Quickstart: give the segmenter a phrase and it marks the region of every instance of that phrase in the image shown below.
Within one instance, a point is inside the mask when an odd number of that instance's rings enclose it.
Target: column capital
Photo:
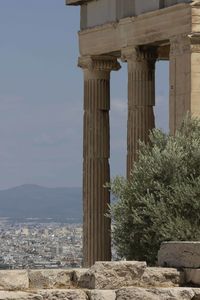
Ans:
[[[184,53],[200,52],[200,33],[193,33],[185,35],[174,36],[170,38],[170,56],[172,56],[183,55]]]
[[[158,56],[157,51],[157,47],[151,46],[133,46],[131,47],[127,47],[122,49],[121,52],[121,59],[123,62],[134,61],[139,62],[146,61],[150,61],[155,62]]]
[[[85,56],[79,57],[78,62],[78,66],[82,68],[82,69],[86,69],[90,71],[102,71],[107,72],[116,71],[120,69],[121,67],[116,57],[104,55],[101,55],[97,56]]]
[[[190,40],[191,46],[191,52],[198,52],[199,54],[200,50],[200,33],[192,33],[189,35],[188,36]]]
[[[196,1],[192,0],[194,1],[190,4],[192,7],[199,7],[200,5],[200,1],[198,0],[194,0]]]
[[[138,52],[137,46],[133,46],[131,47],[127,47],[122,49],[121,52],[121,58],[122,62],[127,62],[129,60],[137,60]]]
[[[181,55],[185,53],[190,51],[190,47],[191,43],[190,42],[189,36],[185,34],[181,35],[173,36],[170,38],[170,56],[176,56]]]

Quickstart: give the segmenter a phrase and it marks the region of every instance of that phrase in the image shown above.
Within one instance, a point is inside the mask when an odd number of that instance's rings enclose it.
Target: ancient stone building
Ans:
[[[127,63],[128,69],[128,112],[127,135],[127,174],[129,174],[133,161],[137,158],[138,140],[147,141],[149,130],[154,127],[155,83],[155,60],[169,60],[170,70],[170,81],[169,118],[170,130],[172,134],[188,111],[195,115],[200,115],[200,1],[178,0],[66,0],[67,5],[81,5],[81,17],[79,37],[80,55],[78,64],[83,69],[84,77],[84,140],[83,187],[84,209],[84,265],[88,266],[99,260],[110,260],[111,256],[110,249],[110,222],[105,216],[110,199],[108,190],[102,186],[109,181],[109,159],[110,155],[109,132],[110,86],[110,72],[120,70],[120,63]]]

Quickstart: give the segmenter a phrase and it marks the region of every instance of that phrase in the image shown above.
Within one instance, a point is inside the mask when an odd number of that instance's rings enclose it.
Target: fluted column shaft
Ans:
[[[97,57],[82,59],[79,60],[79,64],[84,70],[84,125],[83,148],[83,207],[84,211],[83,228],[83,245],[84,267],[89,267],[97,261],[107,261],[111,260],[111,252],[110,219],[105,216],[108,211],[108,205],[110,202],[110,195],[108,189],[103,186],[110,181],[110,169],[109,165],[110,149],[110,136],[109,121],[110,99],[110,73],[112,69],[118,69],[118,64],[116,60],[110,57],[103,57]]]
[[[125,49],[122,54],[122,59],[128,63],[128,113],[127,136],[127,176],[129,177],[131,170],[132,170],[134,161],[137,160],[139,147],[139,140],[146,142],[148,142],[149,131],[155,127],[155,121],[153,108],[155,104],[155,71],[156,53],[156,49],[152,48],[144,49],[135,48],[133,49]]]

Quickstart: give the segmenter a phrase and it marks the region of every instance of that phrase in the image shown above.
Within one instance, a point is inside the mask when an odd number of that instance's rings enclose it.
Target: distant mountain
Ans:
[[[54,220],[64,222],[62,221],[70,220],[76,222],[82,222],[82,193],[81,188],[68,188],[63,187],[55,188],[48,188],[36,185],[28,184],[24,185],[5,190],[0,190],[0,217],[6,217],[14,219],[27,218],[38,218],[42,219],[51,218]]]

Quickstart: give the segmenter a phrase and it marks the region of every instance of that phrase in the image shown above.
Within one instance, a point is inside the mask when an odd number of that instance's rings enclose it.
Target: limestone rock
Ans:
[[[141,288],[123,288],[125,289],[121,289],[116,292],[116,300],[125,300],[123,299],[130,300],[180,300],[193,300],[195,296],[195,292],[190,288],[151,288],[147,289]]]
[[[141,279],[142,275],[143,275],[146,268],[146,262],[128,261],[120,261],[118,262],[97,262],[85,273],[81,277],[79,281],[79,287],[83,288],[94,289],[104,289],[109,290],[127,286],[132,286]]]
[[[28,288],[29,286],[28,274],[26,270],[9,270],[3,271],[5,270],[0,270],[0,290],[5,290],[9,291],[16,290],[24,290]]]
[[[43,297],[39,295],[35,294],[28,293],[24,292],[16,292],[0,291],[0,300],[43,300]]]
[[[185,277],[185,282],[190,285],[196,286],[200,286],[200,269],[184,269]]]
[[[116,295],[115,291],[111,290],[91,290],[87,292],[88,296],[89,296],[89,300],[114,300],[116,299]]]
[[[84,274],[89,270],[86,268],[81,268],[73,270],[72,274],[72,278],[71,278],[73,286],[77,287],[78,286],[81,284],[84,285],[83,280],[84,282]]]
[[[158,262],[159,266],[170,267],[181,268],[179,267],[190,268],[200,268],[200,242],[166,242],[162,243],[161,247],[158,253]]]
[[[37,290],[37,294],[41,295],[43,298],[41,299],[48,300],[88,300],[87,294],[84,291],[80,290],[75,290],[69,289],[65,290],[53,289],[48,289],[46,290]]]
[[[193,300],[200,300],[200,289],[196,288],[192,290],[195,292],[195,298],[194,296]]]
[[[40,289],[45,288],[43,289],[60,288],[70,288],[71,284],[71,282],[72,270],[51,269],[45,270],[46,269],[42,270],[30,270],[29,272],[29,276],[30,288]]]
[[[147,286],[154,287],[170,287],[179,286],[183,284],[184,282],[184,273],[177,270],[178,269],[170,268],[163,268],[149,267],[145,269],[145,271],[137,285],[140,286],[144,286],[149,287]]]

